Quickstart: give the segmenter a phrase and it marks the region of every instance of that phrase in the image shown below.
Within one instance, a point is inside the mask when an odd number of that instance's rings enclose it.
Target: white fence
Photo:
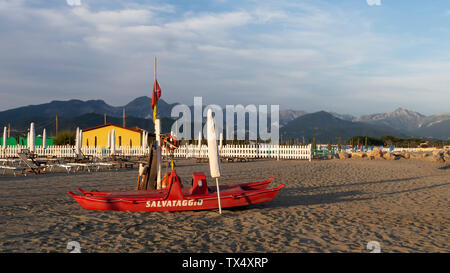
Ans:
[[[256,158],[294,159],[311,160],[311,145],[304,146],[290,145],[275,145],[260,144],[256,145],[225,145],[219,148],[221,157]],[[76,157],[75,146],[68,146],[51,146],[44,149],[43,147],[35,147],[35,153],[39,156],[55,156],[59,158],[65,158]],[[206,158],[208,155],[208,149],[207,145],[198,146],[192,145],[183,145],[174,151],[175,158],[191,158],[195,157]],[[114,155],[131,156],[143,156],[148,155],[148,148],[139,147],[116,147]],[[97,157],[106,157],[111,155],[111,149],[106,147],[82,147],[81,152],[85,155]],[[26,148],[26,146],[9,146],[5,149],[0,148],[0,158],[6,158],[17,157],[17,153]],[[164,148],[162,152],[163,157],[170,154]]]

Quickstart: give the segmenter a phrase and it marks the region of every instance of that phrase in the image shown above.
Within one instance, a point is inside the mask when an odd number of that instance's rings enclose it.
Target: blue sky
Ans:
[[[355,115],[390,111],[402,107],[428,114],[450,112],[450,1],[438,1],[381,0],[379,5],[367,5],[371,0],[312,1],[148,1],[80,0],[81,6],[71,6],[67,3],[75,0],[0,0],[0,111],[25,105],[43,103],[53,100],[82,99],[102,99],[113,105],[122,105],[139,96],[150,95],[153,79],[153,56],[158,57],[158,77],[165,101],[192,104],[194,96],[202,96],[206,104],[279,104],[282,109],[304,110],[310,112],[324,110]]]

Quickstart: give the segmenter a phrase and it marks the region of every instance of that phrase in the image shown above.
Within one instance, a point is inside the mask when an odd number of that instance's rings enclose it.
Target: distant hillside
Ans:
[[[432,123],[427,126],[424,126],[413,131],[413,134],[421,137],[430,138],[435,138],[443,140],[450,140],[450,119]]]
[[[67,118],[79,116],[84,114],[93,113],[115,117],[122,117],[124,108],[125,108],[126,116],[132,116],[140,118],[152,118],[151,103],[151,98],[144,96],[135,99],[124,106],[119,106],[117,107],[106,104],[103,100],[93,100],[83,101],[79,100],[57,101],[53,101],[49,103],[21,107],[0,112],[0,123],[15,123],[15,121],[25,119],[29,117],[41,118],[55,118],[56,115]],[[158,102],[158,112],[160,117],[170,117],[170,111],[175,104],[168,104],[162,98]]]
[[[381,126],[357,122],[353,122],[340,119],[324,111],[304,115],[290,122],[280,129],[280,136],[284,139],[291,138],[300,138],[305,137],[306,141],[311,140],[315,136],[317,142],[326,143],[331,140],[332,142],[336,143],[339,136],[341,137],[343,142],[354,136],[362,136],[379,137],[389,135],[401,137],[406,137],[407,135],[399,131],[385,126]]]
[[[284,126],[285,125],[291,121],[303,115],[307,114],[307,112],[299,110],[293,110],[287,109],[289,110],[280,110],[279,114],[279,118],[280,126]]]
[[[353,121],[362,122],[380,125],[384,125],[401,130],[411,131],[417,129],[421,120],[425,119],[425,116],[417,112],[409,110],[403,108],[399,108],[394,111],[387,113],[383,113],[368,115],[364,115],[354,119]]]
[[[84,129],[104,124],[104,116],[99,114],[89,113],[74,117],[58,117],[58,128],[59,132],[66,131],[75,131],[77,127]],[[55,125],[56,123],[54,118],[49,118],[35,117],[29,116],[31,117],[23,117],[22,119],[15,122],[11,132],[12,135],[21,134],[26,134],[32,120],[35,124],[36,134],[41,134],[43,129],[46,128],[48,136],[55,136]],[[129,128],[137,126],[142,129],[152,132],[154,131],[153,121],[150,119],[146,119],[134,117],[126,117],[126,127]],[[168,118],[161,118],[162,132],[167,134],[170,130],[173,120]],[[107,117],[107,123],[111,123],[122,126],[123,122],[122,118],[116,117]]]
[[[322,134],[324,139],[328,134],[326,141],[337,136],[334,132],[340,132],[339,134],[343,139],[345,135],[352,136],[361,135],[366,132],[374,136],[389,134],[400,136],[424,137],[438,139],[450,139],[450,129],[448,125],[450,118],[450,113],[444,113],[426,116],[414,111],[403,108],[399,108],[392,112],[364,115],[357,117],[347,114],[319,112],[324,120],[318,129],[316,123],[313,127],[314,120],[309,124],[307,119],[318,118],[316,113],[312,117],[304,111],[298,110],[280,110],[279,116],[280,128],[280,134],[285,134],[295,138],[300,138],[314,135]],[[135,122],[144,126],[152,120],[151,97],[143,96],[135,99],[123,106],[110,106],[102,100],[93,100],[83,101],[79,100],[57,101],[36,105],[25,106],[0,112],[0,128],[11,124],[12,133],[17,132],[22,132],[28,128],[30,122],[33,121],[40,126],[54,129],[55,116],[58,115],[60,122],[60,128],[73,128],[77,125],[81,127],[103,124],[103,115],[106,114],[108,120],[114,120],[118,124],[122,124],[122,115],[124,107],[128,121],[126,125],[133,124],[133,119],[142,119]],[[158,117],[163,118],[170,118],[171,110],[177,103],[170,104],[160,99],[158,105]],[[225,122],[226,115],[224,107],[223,117]],[[245,122],[248,129],[248,117]],[[193,114],[193,106],[189,107]]]

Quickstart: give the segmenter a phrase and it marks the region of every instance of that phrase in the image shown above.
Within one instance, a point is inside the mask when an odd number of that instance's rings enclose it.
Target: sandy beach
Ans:
[[[366,248],[368,241],[380,242],[381,252],[450,252],[450,165],[413,160],[350,160],[280,161],[267,160],[239,163],[222,163],[224,174],[222,184],[263,180],[271,176],[275,178],[272,187],[283,183],[287,186],[270,202],[241,208],[225,209],[222,216],[215,211],[141,213],[137,212],[93,211],[83,209],[66,192],[76,190],[78,186],[88,190],[130,190],[136,187],[137,170],[69,174],[61,173],[22,177],[0,177],[0,252],[69,252],[66,248],[69,241],[79,241],[82,252],[300,252],[369,252]],[[186,187],[193,171],[203,171],[209,175],[208,164],[198,164],[191,160],[177,160],[177,170]],[[209,178],[209,185],[214,185],[213,179]]]

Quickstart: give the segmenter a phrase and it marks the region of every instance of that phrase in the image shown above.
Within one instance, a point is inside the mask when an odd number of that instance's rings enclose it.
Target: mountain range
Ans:
[[[342,141],[357,135],[377,137],[388,135],[403,137],[420,137],[446,140],[450,139],[450,113],[444,113],[427,116],[414,111],[402,108],[398,108],[392,112],[357,116],[323,111],[311,113],[299,110],[280,110],[280,137],[285,138],[300,138],[311,139],[315,136],[318,142],[326,142],[331,141],[336,142],[338,137],[342,137]],[[135,99],[123,106],[112,106],[101,100],[90,100],[84,101],[78,100],[54,101],[47,103],[20,107],[0,112],[0,127],[11,125],[12,133],[25,133],[31,121],[35,122],[37,130],[44,128],[52,131],[55,126],[55,116],[58,115],[59,121],[59,130],[72,130],[78,126],[84,128],[96,126],[104,123],[104,113],[107,117],[107,121],[121,125],[123,112],[125,108],[127,127],[135,126],[152,131],[151,97],[143,96]],[[170,125],[174,120],[170,118],[171,108],[179,103],[168,103],[161,98],[158,103],[158,116],[165,119],[162,130],[166,132],[170,131]]]

